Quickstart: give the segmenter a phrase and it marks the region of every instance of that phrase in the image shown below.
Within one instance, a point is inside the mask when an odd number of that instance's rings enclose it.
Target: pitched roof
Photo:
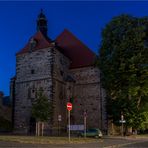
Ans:
[[[78,39],[69,31],[65,29],[56,39],[55,41],[59,51],[60,51],[71,60],[71,63],[70,68],[77,68],[89,66],[93,65],[96,55],[85,45]],[[45,48],[54,46],[52,43],[51,39],[48,39],[50,38],[44,36],[39,30],[32,38],[36,41],[36,46],[31,50],[34,51]],[[15,55],[18,55],[26,53],[30,51],[31,46],[30,45],[30,41],[31,41],[30,39],[23,49],[22,49]]]
[[[46,48],[52,46],[51,42],[52,42],[49,38],[45,37],[39,30],[35,35],[30,38],[32,38],[36,41],[36,45],[33,49],[32,51],[37,51],[35,50]],[[29,52],[30,50],[30,39],[28,42],[23,49],[22,49],[17,53],[15,54],[18,55]]]
[[[70,66],[70,68],[78,68],[83,67],[90,66],[94,64],[95,57],[96,57],[95,53],[94,53],[85,45],[70,32],[69,31],[65,29],[56,39],[57,46],[59,46],[63,53],[68,57],[69,57],[72,62]]]

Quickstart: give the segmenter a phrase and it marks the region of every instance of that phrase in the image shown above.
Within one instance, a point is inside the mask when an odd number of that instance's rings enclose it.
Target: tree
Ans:
[[[43,137],[44,126],[44,122],[50,121],[48,120],[51,118],[52,112],[52,104],[51,104],[52,102],[48,100],[48,99],[44,94],[42,89],[40,87],[40,89],[37,93],[37,97],[34,101],[32,107],[32,117],[34,117],[35,118],[37,122],[36,123],[36,133],[39,137],[40,134],[40,130],[43,130],[42,131],[42,135]],[[40,124],[42,128],[40,129],[40,128]]]
[[[140,128],[141,124],[146,120],[146,116],[145,112],[148,112],[148,108],[146,107],[148,103],[148,17],[142,18],[138,18],[127,15],[120,15],[120,16],[113,18],[111,22],[108,23],[102,32],[102,39],[99,58],[99,66],[101,70],[102,74],[102,80],[103,86],[106,90],[107,94],[107,103],[108,113],[113,120],[115,124],[119,124],[120,117],[122,112],[126,120],[126,126],[133,127],[137,129]]]

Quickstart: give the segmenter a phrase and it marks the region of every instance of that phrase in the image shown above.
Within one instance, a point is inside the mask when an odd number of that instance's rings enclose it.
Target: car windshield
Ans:
[[[87,131],[92,132],[96,132],[98,130],[94,129],[90,129]]]

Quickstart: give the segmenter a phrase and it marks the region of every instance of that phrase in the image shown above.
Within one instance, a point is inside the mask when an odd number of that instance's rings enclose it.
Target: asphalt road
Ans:
[[[121,147],[122,148],[148,148],[148,141],[140,142],[140,141],[133,144],[129,144]]]
[[[8,142],[0,141],[0,148],[120,148],[118,147],[123,148],[127,148],[125,147],[130,148],[128,147],[133,148],[131,147],[138,148],[148,148],[148,140],[144,139],[140,140],[127,139],[113,138],[107,138],[102,140],[98,140],[98,142],[93,143],[77,144],[53,144],[55,145],[51,144],[50,145],[36,144],[28,144],[13,142]]]

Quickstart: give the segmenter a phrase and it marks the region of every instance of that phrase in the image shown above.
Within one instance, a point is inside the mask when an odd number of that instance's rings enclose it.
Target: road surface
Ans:
[[[148,148],[148,139],[141,139],[139,140],[135,139],[113,138],[106,138],[102,139],[99,139],[98,142],[87,143],[83,144],[23,144],[25,143],[12,142],[0,141],[0,148],[117,148],[127,148],[125,147],[130,148],[128,147],[133,148],[131,147],[138,148]]]

